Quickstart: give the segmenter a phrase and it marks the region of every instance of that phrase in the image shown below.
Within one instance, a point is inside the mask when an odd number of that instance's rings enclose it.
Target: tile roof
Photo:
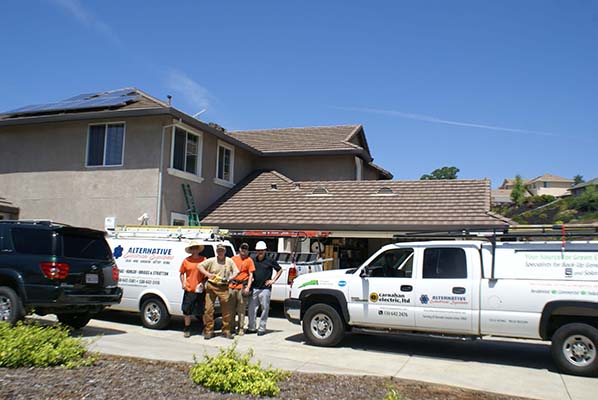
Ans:
[[[550,174],[545,174],[532,179],[526,183],[541,182],[572,182],[575,180],[571,179],[562,177]]]
[[[592,185],[598,185],[598,178],[594,178],[594,179],[584,182],[578,184],[570,188],[569,190],[573,190],[585,187]]]
[[[379,231],[497,227],[504,227],[508,224],[505,219],[490,214],[490,180],[379,181],[309,181],[295,182],[275,171],[257,171],[201,213],[203,224],[232,229],[314,229],[337,230],[375,230]]]
[[[259,151],[265,154],[275,153],[334,151],[350,151],[354,152],[364,150],[369,153],[368,149],[348,141],[363,129],[361,125],[346,125],[344,126],[331,126],[288,128],[257,130],[233,131],[228,132],[229,135],[245,143]]]

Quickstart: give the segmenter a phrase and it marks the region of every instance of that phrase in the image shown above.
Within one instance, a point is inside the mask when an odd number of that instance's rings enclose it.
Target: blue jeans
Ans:
[[[248,330],[255,330],[256,324],[256,319],[257,309],[260,305],[262,310],[259,324],[258,331],[263,332],[266,330],[266,325],[269,312],[270,301],[271,293],[271,288],[265,289],[253,289],[252,293],[249,300],[248,313]]]

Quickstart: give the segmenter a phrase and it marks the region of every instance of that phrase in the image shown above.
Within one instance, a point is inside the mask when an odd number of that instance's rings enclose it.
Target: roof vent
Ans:
[[[272,183],[270,189],[272,191],[277,191],[278,189],[277,185],[276,183]]]
[[[312,194],[315,195],[328,195],[330,194],[328,190],[324,187],[322,186],[320,186],[313,190]]]
[[[297,191],[301,189],[300,185],[301,184],[297,182],[294,184],[294,188],[293,190]]]
[[[376,191],[377,192],[371,195],[375,196],[394,196],[398,195],[389,187],[385,186],[381,187]]]

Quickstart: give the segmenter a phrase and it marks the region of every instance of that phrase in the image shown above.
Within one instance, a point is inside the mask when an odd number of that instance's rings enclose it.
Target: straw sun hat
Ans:
[[[191,241],[185,248],[185,250],[186,252],[191,254],[191,251],[190,251],[192,247],[199,247],[201,253],[204,249],[204,245],[201,244],[196,241]]]

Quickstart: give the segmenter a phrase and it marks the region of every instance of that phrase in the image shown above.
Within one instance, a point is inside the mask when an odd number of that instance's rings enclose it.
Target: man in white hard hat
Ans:
[[[254,272],[251,296],[249,301],[248,314],[249,319],[247,333],[253,333],[257,332],[258,336],[266,334],[266,326],[269,310],[272,286],[281,275],[282,269],[276,261],[266,257],[266,253],[267,247],[265,241],[259,241],[255,246],[256,255],[253,259],[255,267],[255,272]],[[257,308],[261,305],[262,311],[258,328],[256,332],[256,320]]]

